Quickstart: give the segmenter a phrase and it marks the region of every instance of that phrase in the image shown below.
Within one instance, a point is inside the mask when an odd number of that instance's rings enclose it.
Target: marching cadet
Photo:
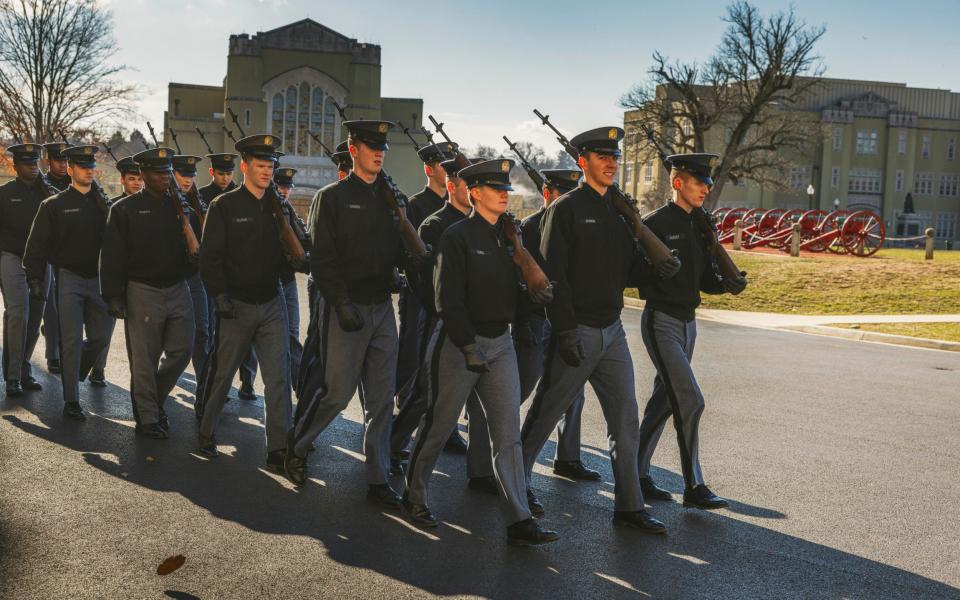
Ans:
[[[318,304],[320,338],[318,345],[320,355],[312,361],[303,380],[294,426],[289,435],[285,465],[287,477],[298,486],[306,482],[307,455],[317,437],[348,404],[361,384],[366,435],[364,440],[369,498],[389,507],[399,507],[400,499],[388,482],[389,458],[389,437],[396,376],[398,337],[391,295],[394,284],[394,270],[404,259],[403,245],[393,212],[383,195],[390,193],[381,173],[391,122],[371,120],[345,121],[353,169],[349,176],[320,190],[313,201],[311,271],[321,299]]]
[[[528,398],[543,374],[545,351],[549,345],[550,327],[543,307],[529,302],[523,302],[513,329],[513,334],[518,362],[522,403]],[[584,466],[580,456],[581,415],[584,402],[584,393],[582,387],[573,402],[564,414],[557,428],[558,440],[553,465],[553,473],[570,479],[596,481],[601,479],[600,473]],[[545,209],[562,195],[576,188],[583,174],[578,169],[566,170],[541,170],[545,183],[542,193],[545,202],[542,208],[522,221],[521,227],[524,244],[542,265],[543,260],[539,250],[541,238],[540,229]]]
[[[547,275],[555,282],[554,301],[545,309],[552,331],[542,378],[522,430],[524,460],[528,481],[540,451],[563,414],[573,404],[586,381],[590,381],[601,404],[607,424],[610,452],[615,478],[614,524],[631,526],[650,533],[665,533],[665,526],[646,512],[638,476],[636,455],[639,444],[639,423],[632,361],[621,319],[624,289],[641,273],[638,264],[644,262],[637,252],[633,237],[611,202],[623,130],[615,126],[582,132],[570,141],[580,154],[578,163],[585,181],[547,207],[543,218],[541,250]],[[544,510],[531,492],[531,504],[540,511]]]
[[[3,326],[3,353],[2,358],[7,397],[21,396],[24,391],[39,391],[43,387],[32,375],[30,362],[39,334],[40,324],[44,309],[44,300],[29,293],[27,277],[22,265],[24,250],[33,220],[43,200],[57,191],[49,186],[40,173],[38,164],[42,146],[35,144],[20,144],[8,147],[6,151],[12,154],[16,178],[0,187],[0,286],[4,303]],[[45,288],[49,279],[49,269],[44,268],[41,285]]]
[[[341,180],[348,176],[353,167],[352,157],[349,151],[347,142],[345,141],[337,145],[331,159],[337,164],[338,172],[338,180]]]
[[[640,294],[646,301],[641,324],[642,339],[657,371],[652,394],[647,404],[640,427],[639,468],[641,487],[646,498],[672,500],[671,494],[655,484],[649,473],[651,459],[668,417],[672,416],[677,435],[684,481],[683,506],[714,510],[728,506],[728,502],[714,494],[705,484],[699,458],[699,424],[704,408],[704,399],[691,367],[696,335],[695,309],[701,302],[700,292],[712,294],[728,293],[739,294],[746,287],[745,279],[736,281],[719,277],[715,274],[701,227],[705,216],[701,205],[713,184],[712,172],[719,157],[713,154],[698,153],[669,156],[666,160],[671,166],[672,201],[646,217],[643,222],[669,247],[677,251],[682,264],[679,274],[669,280],[650,276],[640,288]]]
[[[419,369],[408,400],[401,408],[394,420],[391,435],[391,473],[403,474],[402,461],[410,456],[405,450],[414,431],[420,424],[429,407],[428,383],[431,365],[426,351],[430,341],[436,334],[441,322],[436,308],[433,281],[433,271],[441,237],[448,227],[466,218],[473,209],[466,181],[457,176],[458,171],[470,165],[471,161],[458,152],[455,157],[439,164],[447,173],[447,200],[442,208],[427,217],[419,227],[419,236],[431,249],[431,260],[424,265],[424,276],[418,278],[419,284],[415,290],[425,311],[423,327],[426,336],[422,343]],[[466,403],[469,420],[469,443],[466,448],[468,488],[497,495],[500,489],[494,477],[486,420],[476,394],[471,393]],[[449,450],[453,438],[460,440],[458,426],[454,422],[453,433],[444,445],[444,450]]]
[[[176,205],[180,201],[169,193],[173,150],[161,147],[138,153],[132,158],[142,171],[145,189],[124,197],[111,206],[104,235],[100,261],[101,289],[111,315],[126,322],[125,330],[131,375],[130,389],[136,434],[155,439],[168,438],[169,424],[164,409],[165,401],[189,362],[194,332],[193,309],[186,281],[188,266],[187,247]]]
[[[44,308],[43,324],[41,329],[45,340],[45,355],[48,371],[52,374],[59,374],[61,370],[60,351],[60,329],[56,293],[56,271],[51,270],[48,287],[47,301]],[[52,142],[43,145],[47,160],[47,171],[45,176],[49,184],[59,191],[63,191],[70,187],[71,179],[68,173],[68,164],[62,152],[69,146],[64,142]]]
[[[231,153],[222,153],[218,154],[210,154],[205,157],[210,160],[211,164],[209,168],[209,172],[211,179],[207,185],[199,188],[199,192],[203,201],[205,206],[209,206],[217,196],[228,191],[235,189],[237,185],[233,180],[233,176],[235,169],[235,161],[238,155]]]
[[[431,342],[429,351],[431,364],[430,405],[412,457],[402,511],[410,522],[421,527],[435,527],[438,523],[427,504],[427,485],[441,449],[451,427],[455,425],[469,396],[475,391],[487,417],[495,475],[503,501],[508,543],[512,545],[531,545],[547,543],[560,539],[555,532],[543,530],[533,518],[526,497],[527,480],[524,472],[519,435],[520,392],[516,358],[509,328],[514,318],[520,287],[520,277],[508,251],[500,220],[507,207],[507,192],[511,190],[509,174],[514,162],[505,158],[473,164],[459,171],[457,176],[466,181],[474,208],[470,216],[450,226],[441,237],[434,277],[436,307],[443,323]]]
[[[79,381],[85,379],[103,351],[109,345],[115,321],[108,313],[107,306],[100,293],[98,260],[110,202],[94,179],[96,145],[79,145],[67,148],[62,153],[68,162],[72,182],[69,187],[41,203],[28,238],[23,263],[32,295],[40,300],[44,295],[43,282],[47,264],[52,265],[56,274],[56,297],[59,309],[62,362],[61,379],[65,404],[63,414],[70,419],[86,420],[79,401]],[[84,328],[88,337],[84,341]]]
[[[291,271],[281,276],[281,285],[290,343],[291,382],[295,381],[300,368],[300,364],[303,353],[303,346],[300,341],[300,322],[299,293],[295,273]],[[310,242],[305,226],[288,200],[289,194],[294,185],[294,176],[298,170],[288,167],[277,167],[274,174],[274,182],[281,197],[281,206],[290,226],[297,234],[302,246],[308,251]],[[252,347],[241,364],[240,369],[241,386],[240,399],[250,399],[249,394],[256,398],[253,386],[257,370],[257,357]]]
[[[235,374],[249,347],[253,344],[263,369],[267,469],[280,473],[283,467],[286,434],[290,420],[291,401],[289,381],[289,342],[283,302],[279,295],[279,278],[291,268],[285,257],[271,203],[277,199],[269,197],[277,152],[282,140],[270,135],[251,135],[238,141],[234,147],[241,156],[242,185],[215,198],[208,209],[201,242],[200,271],[205,288],[213,296],[216,308],[215,341],[209,360],[202,396],[198,399],[196,410],[201,420],[199,431],[199,452],[209,458],[217,455],[215,432],[216,424]]]
[[[121,193],[110,199],[111,205],[121,199],[140,192],[143,188],[143,181],[139,165],[134,161],[133,157],[125,157],[116,162],[116,167],[120,174]],[[105,369],[109,351],[109,346],[101,353],[88,378],[89,383],[95,387],[106,387]]]

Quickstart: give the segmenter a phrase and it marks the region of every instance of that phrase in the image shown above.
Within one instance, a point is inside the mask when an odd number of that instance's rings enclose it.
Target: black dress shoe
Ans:
[[[401,506],[401,497],[391,488],[389,484],[373,484],[368,486],[367,497],[375,501],[384,506],[391,508],[396,508]]]
[[[397,454],[391,455],[389,474],[392,476],[403,476],[405,473],[406,467],[404,462],[402,458]]]
[[[47,361],[47,369],[49,373],[54,374],[61,374],[61,363],[59,359],[51,359]]]
[[[438,521],[426,504],[416,504],[412,503],[407,500],[403,500],[401,506],[403,514],[407,521],[415,526],[429,528],[437,527]]]
[[[288,442],[288,446],[285,452],[284,461],[284,473],[288,479],[297,486],[301,486],[305,484],[307,479],[306,473],[307,465],[307,461],[306,457],[300,457],[296,455],[293,449],[293,444]]]
[[[468,483],[468,488],[472,490],[482,492],[496,496],[499,496],[500,492],[499,484],[498,483],[494,476],[485,476],[481,477],[470,477]]]
[[[257,399],[257,395],[252,385],[246,383],[242,383],[240,389],[238,393],[238,397],[243,400],[251,401]]]
[[[93,369],[88,377],[88,380],[91,385],[95,387],[106,387],[107,383],[105,377],[104,371],[99,369]]]
[[[640,477],[640,484],[641,490],[645,499],[650,500],[673,501],[672,493],[656,485],[656,483],[649,477]]]
[[[511,525],[507,529],[507,541],[509,545],[518,546],[523,546],[540,545],[556,541],[560,538],[558,532],[542,529],[537,521],[532,518],[529,518]]]
[[[637,511],[615,511],[613,519],[614,525],[631,527],[642,531],[646,533],[657,534],[662,534],[666,533],[666,528],[664,524],[650,515],[646,510],[641,510]]]
[[[198,453],[203,456],[210,458],[214,458],[218,456],[217,444],[214,436],[205,436],[202,434],[198,434]]]
[[[22,388],[27,391],[39,391],[43,389],[41,384],[37,380],[30,375],[22,380]]]
[[[6,383],[6,397],[18,397],[23,395],[24,391],[19,380],[8,380]]]
[[[62,416],[79,421],[86,421],[86,416],[83,411],[80,404],[76,402],[69,402],[64,405]]]
[[[597,481],[602,479],[600,472],[585,467],[581,461],[562,461],[554,460],[553,472],[558,475],[576,480]]]
[[[266,469],[273,473],[284,474],[284,466],[286,453],[286,449],[276,450],[268,452],[266,459]]]
[[[447,440],[443,448],[444,452],[459,454],[466,454],[468,446],[467,443],[460,434],[458,430],[454,430],[453,432]]]
[[[713,510],[729,507],[728,501],[715,495],[705,484],[701,484],[691,489],[685,489],[683,497],[683,506],[697,508],[705,510]]]
[[[135,428],[135,434],[153,439],[167,439],[168,435],[166,431],[160,427],[158,423],[153,423],[149,424],[138,424]]]
[[[163,411],[163,409],[160,409],[160,413],[158,421],[158,424],[160,428],[169,433],[170,429],[169,422],[167,415]]]
[[[542,516],[546,513],[543,505],[532,491],[529,488],[526,493],[528,503],[528,507],[533,516],[538,517]]]

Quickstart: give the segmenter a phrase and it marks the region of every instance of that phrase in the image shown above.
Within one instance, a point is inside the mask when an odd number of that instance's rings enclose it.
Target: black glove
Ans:
[[[469,371],[477,373],[484,373],[489,371],[487,360],[483,352],[473,343],[459,348],[465,357],[466,367]]]
[[[310,256],[309,252],[305,252],[303,259],[299,259],[289,258],[288,261],[292,269],[296,272],[306,274],[310,274]]]
[[[190,267],[198,267],[200,262],[200,258],[199,253],[195,254],[187,253],[187,262]]]
[[[565,363],[572,367],[578,367],[586,357],[584,349],[576,329],[572,329],[558,334],[558,352]]]
[[[225,293],[220,293],[215,298],[215,312],[217,316],[223,319],[236,319],[236,310],[229,296]]]
[[[115,319],[126,319],[126,310],[124,302],[119,298],[110,298],[108,301],[108,314]]]
[[[30,297],[37,300],[44,301],[46,298],[45,290],[42,281],[37,279],[31,279],[28,281],[29,295]]]
[[[519,346],[528,347],[534,347],[538,345],[538,340],[529,321],[522,322],[518,322],[514,324],[514,336]]]
[[[739,278],[725,278],[723,281],[723,285],[726,292],[733,295],[737,295],[744,291],[747,285],[746,272],[741,270]]]
[[[550,304],[554,298],[552,281],[545,289],[538,291],[528,291],[528,294],[532,302],[538,305],[543,305]]]
[[[653,263],[654,268],[660,277],[667,279],[674,277],[680,270],[682,265],[676,249],[671,249],[669,258],[662,261]]]
[[[348,301],[335,306],[335,310],[339,321],[340,327],[346,332],[353,332],[361,330],[364,326],[364,320],[358,308],[352,303]]]

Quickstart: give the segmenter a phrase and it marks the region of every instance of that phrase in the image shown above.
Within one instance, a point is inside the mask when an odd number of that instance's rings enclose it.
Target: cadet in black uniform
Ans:
[[[469,217],[450,226],[441,237],[434,277],[436,307],[443,323],[430,348],[430,404],[411,461],[403,505],[405,515],[415,526],[434,527],[438,523],[427,505],[426,495],[429,479],[449,430],[457,421],[469,396],[476,392],[488,422],[495,474],[504,503],[508,543],[516,545],[543,544],[560,538],[555,532],[543,530],[532,517],[526,498],[526,481],[519,438],[519,416],[520,394],[516,357],[509,328],[515,317],[517,298],[521,292],[519,272],[512,261],[500,219],[506,210],[513,160],[497,159],[473,164],[458,172],[458,176],[467,181],[474,210]]]
[[[113,317],[126,320],[125,332],[131,375],[130,391],[137,434],[156,439],[167,439],[169,426],[163,405],[190,360],[194,332],[193,309],[186,281],[188,266],[187,248],[176,204],[179,200],[169,193],[173,150],[160,147],[140,152],[133,158],[143,171],[145,189],[120,199],[111,207],[103,239],[100,277],[102,294]]]
[[[33,143],[9,146],[6,151],[12,154],[16,178],[0,187],[0,282],[4,303],[3,326],[3,351],[2,358],[7,397],[21,396],[24,390],[33,391],[43,389],[32,375],[30,360],[39,335],[40,324],[44,310],[44,298],[30,295],[26,274],[22,266],[24,249],[31,226],[42,201],[56,191],[41,176],[38,164],[42,147]],[[42,287],[47,290],[49,268],[45,269]]]
[[[543,307],[524,301],[518,309],[518,318],[512,329],[517,356],[521,389],[521,402],[525,401],[534,390],[543,373],[545,354],[550,340],[550,326]],[[584,393],[581,387],[574,401],[564,414],[557,428],[558,440],[552,468],[555,474],[575,480],[601,480],[600,473],[584,466],[580,456],[581,415],[584,402]],[[543,191],[544,207],[524,219],[521,225],[524,246],[543,264],[540,253],[541,223],[546,208],[560,196],[576,188],[582,176],[581,170],[541,170],[545,183]]]
[[[107,306],[100,293],[98,260],[110,202],[94,179],[96,146],[81,145],[68,148],[62,152],[68,161],[72,182],[69,188],[43,201],[35,218],[27,243],[23,261],[32,294],[38,298],[43,297],[43,283],[48,262],[53,266],[57,278],[56,295],[59,309],[62,365],[61,378],[65,403],[64,416],[78,420],[86,420],[79,401],[79,381],[85,379],[102,352],[109,345],[115,321],[107,312]],[[88,339],[83,338],[85,328]]]
[[[405,450],[415,429],[420,425],[429,405],[428,383],[430,375],[430,362],[427,357],[427,347],[438,331],[441,322],[436,308],[433,281],[433,270],[442,235],[448,227],[466,218],[473,209],[466,181],[457,176],[458,171],[470,165],[471,161],[461,154],[457,154],[455,158],[439,163],[447,173],[447,200],[443,207],[426,218],[419,228],[420,237],[431,249],[431,259],[423,267],[423,273],[415,290],[425,311],[423,327],[426,335],[422,341],[420,363],[410,400],[402,406],[394,421],[391,436],[391,469],[393,474],[402,474]],[[484,415],[477,396],[474,392],[467,400],[467,410],[469,417],[469,443],[467,447],[467,465],[468,485],[471,489],[496,494],[500,491],[495,479],[490,454],[489,436]],[[461,439],[456,422],[453,427],[454,432],[443,447],[448,450],[452,444],[451,439]]]
[[[614,523],[632,526],[651,533],[665,533],[665,526],[646,512],[637,474],[636,452],[639,446],[639,423],[632,361],[620,316],[623,306],[623,290],[640,276],[639,264],[643,262],[630,231],[612,204],[612,186],[615,180],[623,130],[617,127],[606,127],[585,132],[574,137],[570,142],[580,153],[578,164],[586,179],[575,190],[561,197],[548,207],[543,218],[541,250],[547,275],[556,282],[554,300],[545,310],[552,330],[543,376],[525,420],[522,433],[524,461],[528,480],[542,447],[562,416],[575,400],[586,382],[590,382],[602,406],[608,429],[609,447],[616,485]]]
[[[47,300],[44,309],[42,331],[45,341],[45,355],[48,371],[52,374],[59,374],[61,370],[60,351],[60,330],[56,290],[56,270],[52,270],[49,278]],[[68,173],[68,164],[62,153],[69,145],[64,142],[51,142],[43,145],[47,160],[47,171],[45,175],[47,182],[59,191],[64,191],[70,187],[71,179]]]
[[[394,269],[404,262],[404,251],[394,212],[383,197],[388,192],[381,170],[387,145],[387,133],[394,124],[382,121],[347,121],[349,150],[353,159],[353,172],[346,178],[323,188],[315,198],[310,227],[313,239],[311,269],[315,285],[322,297],[318,307],[321,338],[318,343],[321,354],[310,365],[302,386],[295,425],[290,436],[285,464],[287,476],[298,486],[306,482],[307,455],[316,439],[349,403],[359,386],[362,390],[365,431],[364,447],[368,484],[368,497],[387,506],[398,507],[401,499],[388,483],[389,461],[389,439],[396,374],[398,338],[391,294],[394,284]]]
[[[215,427],[235,374],[251,343],[257,351],[263,371],[267,468],[274,471],[282,470],[286,433],[290,423],[289,346],[283,302],[279,294],[280,277],[291,268],[285,257],[271,205],[272,181],[277,149],[282,141],[272,135],[253,135],[242,139],[234,146],[242,157],[243,184],[236,189],[216,197],[207,211],[201,246],[200,270],[204,285],[216,302],[215,344],[209,359],[206,378],[196,409],[200,418],[199,449],[204,456],[217,456]]]
[[[720,277],[708,252],[703,229],[706,215],[702,208],[703,202],[713,183],[712,172],[718,159],[718,155],[699,153],[669,156],[667,160],[672,167],[670,176],[674,200],[646,217],[643,222],[669,247],[677,251],[682,264],[680,274],[670,279],[661,279],[651,275],[640,288],[640,296],[646,300],[641,329],[644,343],[657,371],[652,394],[647,404],[640,427],[639,470],[643,492],[649,498],[671,500],[670,492],[656,486],[649,473],[651,459],[668,417],[672,416],[677,434],[685,486],[682,504],[703,509],[726,508],[727,501],[715,495],[705,484],[699,460],[699,423],[704,407],[704,399],[691,367],[696,335],[695,309],[701,302],[700,292],[713,294],[728,293],[739,294],[745,287],[746,279],[731,280]]]

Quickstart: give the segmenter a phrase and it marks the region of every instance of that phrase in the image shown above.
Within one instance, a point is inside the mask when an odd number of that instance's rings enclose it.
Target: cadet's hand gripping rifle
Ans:
[[[183,204],[187,202],[180,189],[175,177],[171,173],[168,186],[164,194],[173,201],[182,232],[184,237],[188,258],[191,262],[195,262],[199,259],[200,245],[189,219],[183,208]],[[151,124],[147,121],[147,126],[150,134],[156,146],[159,147],[159,143]]]

